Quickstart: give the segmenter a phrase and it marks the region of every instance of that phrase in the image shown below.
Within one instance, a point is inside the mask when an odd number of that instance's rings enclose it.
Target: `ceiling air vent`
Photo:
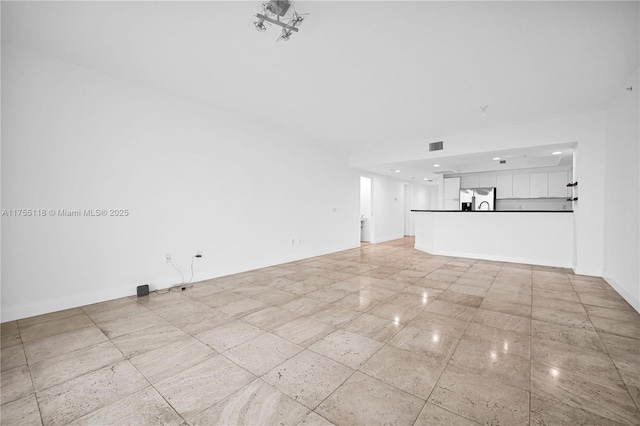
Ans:
[[[506,164],[506,160],[500,160],[499,163],[502,164]]]
[[[443,141],[439,141],[441,142],[437,142],[429,143],[429,151],[436,151],[443,150]]]

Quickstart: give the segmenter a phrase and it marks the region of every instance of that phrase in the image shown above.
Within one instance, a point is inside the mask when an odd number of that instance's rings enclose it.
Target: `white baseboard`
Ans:
[[[56,299],[15,306],[3,307],[0,316],[0,322],[6,322],[45,314],[92,304],[135,295],[135,284],[110,288],[103,291],[69,296]],[[360,247],[360,243],[352,244],[345,244],[328,248],[292,254],[288,256],[250,264],[238,265],[222,271],[199,274],[198,281],[203,281],[209,279],[286,263],[338,252]],[[149,284],[151,290],[167,288],[176,283],[172,278],[166,278]]]
[[[415,249],[431,254],[433,254],[433,248],[428,246],[417,243],[415,243],[414,246]]]
[[[75,295],[52,300],[2,308],[0,322],[11,321],[49,313],[78,307],[134,295],[135,291],[133,286],[120,287],[114,288],[99,292]]]
[[[557,262],[550,261],[543,259],[539,259],[513,256],[495,255],[472,253],[458,251],[440,250],[434,250],[431,248],[416,244],[414,247],[418,250],[420,250],[430,254],[443,256],[485,260],[501,262],[518,263],[545,266],[570,268],[571,264],[561,264]]]
[[[606,282],[622,297],[637,311],[640,313],[640,287],[638,290],[638,294],[635,295],[631,293],[621,285],[613,278],[609,276],[604,275],[603,277]]]
[[[572,269],[576,275],[580,275],[598,277],[603,277],[603,269],[599,269],[578,267],[573,266]]]
[[[398,234],[398,235],[382,237],[383,238],[376,238],[374,242],[372,239],[371,243],[374,244],[382,243],[395,240],[404,238],[404,235],[402,234]]]

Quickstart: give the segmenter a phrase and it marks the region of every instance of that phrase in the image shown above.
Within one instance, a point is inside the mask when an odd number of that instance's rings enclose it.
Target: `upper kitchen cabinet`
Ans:
[[[461,188],[474,188],[493,187],[497,188],[496,193],[496,199],[524,199],[557,198],[568,198],[568,194],[567,183],[571,181],[572,177],[572,171],[544,171],[537,172],[519,171],[515,173],[480,174],[473,176],[464,176],[460,178]],[[454,195],[444,197],[452,199]]]
[[[459,200],[460,192],[460,182],[462,180],[458,177],[454,178],[448,178],[444,179],[444,199]]]
[[[478,176],[464,176],[462,179],[460,187],[463,188],[477,188],[481,186],[480,183],[480,177]]]
[[[513,198],[513,175],[509,174],[502,174],[497,176],[496,189],[496,199],[502,199]]]
[[[549,173],[530,173],[530,198],[544,198],[548,197],[549,177]]]
[[[530,174],[514,174],[512,183],[513,185],[513,198],[530,198]]]
[[[560,171],[558,172],[550,172],[548,175],[548,196],[551,197],[565,198],[568,197],[568,190],[567,185],[570,180],[569,176],[569,172],[565,171]]]
[[[496,179],[496,175],[480,175],[479,178],[478,187],[482,188],[489,187],[496,187],[497,180]]]

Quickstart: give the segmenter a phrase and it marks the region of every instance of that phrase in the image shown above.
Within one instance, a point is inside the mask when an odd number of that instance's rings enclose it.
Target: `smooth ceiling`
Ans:
[[[306,2],[295,2],[298,11],[311,14],[291,41],[275,43],[279,32],[275,27],[261,35],[249,25],[260,1],[243,2],[2,2],[2,41],[179,96],[183,96],[351,150],[440,136],[451,132],[603,109],[616,92],[622,89],[639,62],[638,2]],[[486,117],[480,116],[479,106],[489,104]]]

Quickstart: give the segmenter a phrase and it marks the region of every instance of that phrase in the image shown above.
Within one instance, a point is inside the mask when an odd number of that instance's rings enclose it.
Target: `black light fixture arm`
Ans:
[[[297,32],[300,30],[294,26],[292,26],[278,20],[273,19],[266,16],[262,14],[259,13],[255,16],[262,20],[279,26],[286,29],[292,31]]]

